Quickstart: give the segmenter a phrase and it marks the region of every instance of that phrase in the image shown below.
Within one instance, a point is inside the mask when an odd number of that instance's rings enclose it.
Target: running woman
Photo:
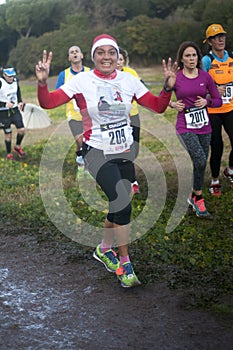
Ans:
[[[211,136],[211,127],[207,107],[215,108],[221,106],[222,102],[220,95],[211,76],[202,69],[201,60],[202,55],[198,46],[193,42],[188,41],[182,43],[179,48],[177,54],[177,63],[180,69],[178,73],[174,89],[177,100],[176,102],[170,102],[170,106],[177,109],[178,112],[176,126],[176,131],[181,142],[189,154],[193,165],[193,183],[192,192],[187,202],[192,206],[198,217],[203,218],[210,218],[211,216],[207,210],[205,205],[205,201],[202,194],[204,183],[204,178]]]
[[[83,145],[84,157],[90,173],[96,180],[107,197],[109,202],[109,210],[104,225],[104,236],[102,241],[96,248],[93,254],[94,258],[103,263],[107,270],[116,274],[121,283],[122,287],[129,288],[140,284],[129,257],[128,246],[130,238],[131,198],[131,187],[130,178],[134,167],[133,160],[135,156],[133,146],[133,140],[130,113],[134,99],[141,105],[158,113],[164,112],[169,103],[176,78],[177,67],[176,63],[172,64],[170,57],[167,63],[163,60],[162,62],[165,80],[164,87],[159,96],[154,96],[140,80],[129,73],[121,72],[116,69],[119,55],[119,49],[116,39],[107,34],[101,34],[94,39],[91,51],[91,55],[95,68],[88,72],[79,73],[56,91],[49,92],[47,83],[52,57],[52,52],[43,51],[43,56],[36,66],[36,75],[38,82],[38,97],[40,105],[47,109],[54,108],[75,99],[83,118]],[[118,245],[119,257],[112,248],[115,238]]]

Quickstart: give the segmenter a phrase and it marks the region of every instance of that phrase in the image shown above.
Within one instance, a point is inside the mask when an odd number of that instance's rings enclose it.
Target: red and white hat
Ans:
[[[100,34],[102,35],[98,35],[93,41],[91,52],[91,57],[93,61],[94,51],[95,51],[97,47],[106,45],[110,45],[114,47],[117,51],[118,57],[119,55],[119,47],[117,43],[116,39],[111,36],[107,34]]]

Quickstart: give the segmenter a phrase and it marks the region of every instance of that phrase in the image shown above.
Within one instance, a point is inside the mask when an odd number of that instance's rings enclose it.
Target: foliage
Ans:
[[[9,28],[16,31],[20,37],[28,37],[31,35],[38,36],[44,33],[44,32],[51,31],[51,28],[55,29],[59,27],[59,23],[62,19],[62,13],[65,8],[65,3],[61,0],[56,1],[52,0],[38,0],[32,4],[32,0],[24,0],[22,1],[11,1],[6,4],[6,14],[5,12],[6,19],[6,23]]]
[[[194,40],[205,53],[207,46],[202,43],[205,36],[206,27],[211,23],[221,22],[227,31],[227,43],[229,48],[233,48],[232,15],[233,5],[232,1],[216,0],[209,0],[204,2],[199,0],[172,0],[168,2],[161,0],[130,1],[122,0],[92,0],[88,1],[82,0],[77,1],[71,0],[40,0],[36,1],[24,0],[9,0],[4,4],[0,6],[0,42],[2,49],[0,53],[0,61],[2,65],[6,63],[13,64],[22,78],[28,77],[34,73],[34,67],[40,56],[43,49],[52,50],[54,54],[52,69],[52,74],[57,74],[66,64],[68,47],[76,43],[82,48],[85,55],[86,64],[91,66],[90,49],[93,37],[101,33],[106,32],[115,36],[121,46],[127,48],[130,57],[131,63],[143,66],[159,63],[163,57],[175,57],[179,44],[185,40]]]

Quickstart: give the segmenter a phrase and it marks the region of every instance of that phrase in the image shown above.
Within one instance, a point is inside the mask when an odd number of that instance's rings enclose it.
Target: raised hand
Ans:
[[[42,85],[46,85],[47,84],[47,80],[49,75],[50,67],[52,59],[52,52],[49,52],[48,56],[46,50],[43,50],[42,61],[38,61],[37,65],[36,63],[35,71],[38,82]]]
[[[176,81],[176,75],[179,68],[177,62],[174,62],[172,65],[172,60],[173,59],[169,58],[167,64],[166,62],[163,58],[162,63],[162,65],[164,73],[164,77],[165,81],[164,85],[165,89],[172,90]]]

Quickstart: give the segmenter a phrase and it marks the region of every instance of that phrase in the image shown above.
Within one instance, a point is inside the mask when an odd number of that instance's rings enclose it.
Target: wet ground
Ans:
[[[149,286],[143,286],[132,289],[123,289],[113,274],[107,272],[101,264],[92,258],[91,253],[79,257],[74,254],[74,242],[68,242],[65,250],[56,242],[38,241],[38,236],[29,231],[18,233],[17,228],[13,229],[0,224],[1,234],[0,257],[0,350],[92,350],[96,349],[111,350],[176,350],[231,350],[233,342],[233,327],[230,321],[216,316],[206,311],[183,309],[185,292],[181,290],[170,291],[164,283],[157,282]]]

